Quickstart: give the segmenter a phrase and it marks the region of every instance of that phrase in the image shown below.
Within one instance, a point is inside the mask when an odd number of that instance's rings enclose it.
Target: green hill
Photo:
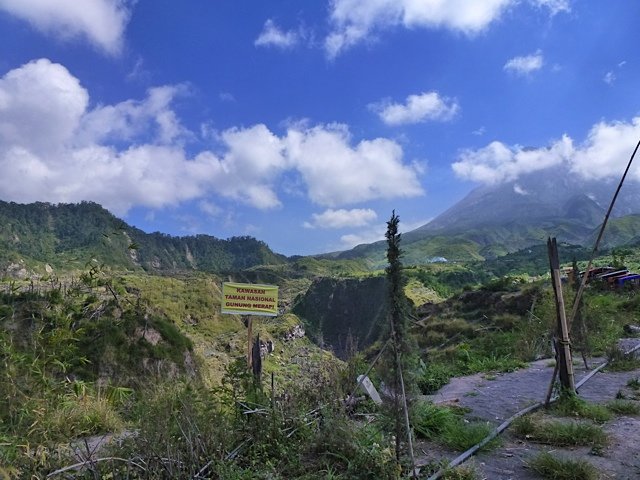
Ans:
[[[0,273],[19,269],[42,271],[47,263],[55,269],[81,269],[92,260],[111,267],[128,270],[144,270],[157,273],[190,270],[210,272],[236,271],[260,265],[286,263],[286,257],[275,253],[264,243],[248,236],[236,237],[224,240],[207,235],[175,237],[160,233],[149,234],[128,225],[97,204],[89,202],[53,205],[48,203],[20,204],[0,201]]]

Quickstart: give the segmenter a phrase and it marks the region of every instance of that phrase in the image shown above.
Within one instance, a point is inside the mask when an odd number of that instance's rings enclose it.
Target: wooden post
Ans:
[[[248,337],[247,346],[247,364],[249,369],[253,368],[252,367],[252,349],[253,345],[252,338],[252,315],[245,315],[246,321],[248,334],[247,339]]]
[[[256,381],[260,383],[261,378],[262,364],[261,352],[259,335],[259,333],[253,343],[252,350],[252,363],[251,367]]]
[[[570,341],[565,309],[561,280],[559,259],[556,238],[548,238],[548,252],[550,264],[551,276],[556,302],[557,322],[557,337],[555,341],[556,346],[558,369],[561,384],[563,388],[571,392],[575,392],[575,383],[571,353]]]

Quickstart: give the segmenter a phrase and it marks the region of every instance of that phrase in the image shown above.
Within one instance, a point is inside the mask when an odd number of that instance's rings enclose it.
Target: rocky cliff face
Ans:
[[[384,276],[360,279],[346,279],[324,278],[315,280],[305,294],[296,300],[292,311],[304,320],[312,337],[321,347],[333,350],[339,358],[347,358],[351,349],[361,349],[370,345],[378,339],[386,327],[387,305],[387,284]]]

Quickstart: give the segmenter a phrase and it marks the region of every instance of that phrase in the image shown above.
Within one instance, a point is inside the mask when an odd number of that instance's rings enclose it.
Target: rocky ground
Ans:
[[[500,446],[487,452],[483,452],[469,460],[481,477],[491,480],[540,479],[540,476],[527,467],[528,460],[541,451],[548,451],[561,456],[584,459],[594,465],[604,479],[616,479],[623,480],[640,479],[640,417],[618,416],[602,425],[609,437],[608,445],[594,454],[589,447],[561,448],[524,441],[508,429],[500,437]],[[486,421],[496,426],[523,408],[544,400],[553,372],[553,361],[542,360],[532,363],[528,368],[509,373],[491,375],[479,374],[454,379],[429,399],[437,403],[452,403],[469,409],[468,418]],[[637,393],[627,386],[628,380],[640,377],[640,370],[625,372],[613,372],[605,370],[599,372],[580,388],[578,396],[590,402],[602,403],[614,400],[620,392],[628,398],[638,398]],[[462,452],[452,452],[427,442],[418,442],[415,449],[419,464],[423,465],[440,461],[444,458],[451,460]],[[574,366],[577,382],[588,374],[581,359],[574,358]],[[590,368],[598,366],[602,359],[590,359]],[[638,339],[628,340],[626,345],[640,342]]]

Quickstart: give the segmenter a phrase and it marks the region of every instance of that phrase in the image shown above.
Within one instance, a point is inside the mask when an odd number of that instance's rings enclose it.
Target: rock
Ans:
[[[284,339],[285,341],[289,341],[297,338],[301,338],[305,336],[305,331],[302,325],[295,325],[290,331],[285,334]]]
[[[374,385],[368,377],[368,376],[361,375],[356,379],[360,384],[361,388],[365,390],[365,391],[373,401],[375,403],[378,405],[382,405],[382,400]]]

